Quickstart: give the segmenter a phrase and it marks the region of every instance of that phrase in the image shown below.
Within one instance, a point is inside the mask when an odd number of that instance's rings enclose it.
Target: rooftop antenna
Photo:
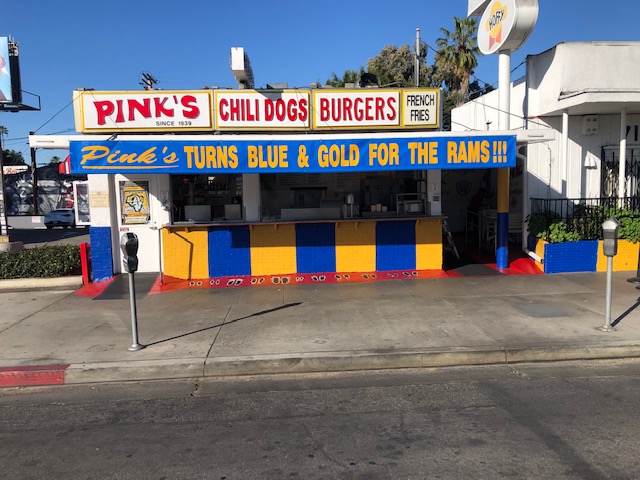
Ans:
[[[143,85],[145,90],[151,90],[153,89],[153,85],[158,84],[158,81],[151,73],[147,72],[142,72],[142,80],[139,84]]]

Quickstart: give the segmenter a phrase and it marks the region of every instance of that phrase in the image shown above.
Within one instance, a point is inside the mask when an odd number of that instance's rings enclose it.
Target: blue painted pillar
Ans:
[[[497,268],[508,268],[509,264],[508,259],[508,226],[509,222],[508,218],[509,214],[509,175],[510,171],[508,168],[498,169],[497,176],[497,218],[496,259],[496,264]]]

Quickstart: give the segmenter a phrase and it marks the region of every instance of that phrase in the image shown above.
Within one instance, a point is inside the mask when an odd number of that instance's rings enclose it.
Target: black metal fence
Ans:
[[[531,213],[529,221],[529,230],[531,231],[535,221],[537,229],[541,225],[550,225],[555,222],[560,221],[564,222],[569,230],[578,233],[582,239],[600,239],[602,235],[602,223],[609,218],[617,218],[622,215],[640,219],[640,196],[619,198],[611,197],[565,199],[567,198],[554,199],[531,198]]]

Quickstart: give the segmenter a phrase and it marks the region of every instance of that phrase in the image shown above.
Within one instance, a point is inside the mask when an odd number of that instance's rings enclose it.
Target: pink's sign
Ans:
[[[139,92],[105,92],[81,91],[74,100],[76,115],[76,129],[81,132],[128,132],[157,130],[166,131],[213,131],[212,93],[207,91],[199,92],[189,92],[152,90]]]

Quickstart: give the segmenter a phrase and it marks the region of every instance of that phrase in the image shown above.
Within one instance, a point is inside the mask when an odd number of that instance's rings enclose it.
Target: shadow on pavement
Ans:
[[[264,315],[270,313],[284,309],[297,306],[303,302],[296,302],[287,304],[273,308],[261,311],[242,317],[226,322],[223,321],[222,323],[203,328],[186,333],[178,335],[146,344],[145,346],[150,346],[174,340],[198,333],[228,325],[253,317]]]

